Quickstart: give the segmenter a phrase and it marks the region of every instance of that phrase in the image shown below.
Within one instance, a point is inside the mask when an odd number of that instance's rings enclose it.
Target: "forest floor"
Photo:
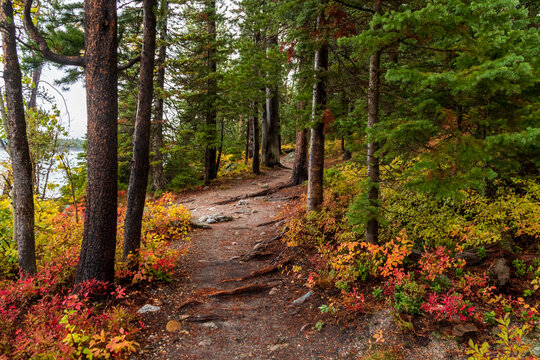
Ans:
[[[191,242],[172,244],[188,250],[171,282],[142,289],[137,305],[149,304],[159,306],[160,310],[141,315],[145,326],[138,336],[142,348],[136,359],[365,359],[378,359],[382,354],[372,354],[383,349],[389,349],[381,359],[464,359],[463,345],[430,333],[421,335],[413,331],[403,331],[396,325],[390,310],[382,308],[346,320],[325,316],[322,328],[316,329],[317,322],[322,325],[322,315],[319,306],[328,302],[325,292],[317,289],[304,303],[296,304],[292,302],[309,292],[303,279],[297,279],[292,269],[293,264],[301,264],[307,255],[287,247],[278,239],[284,226],[282,222],[268,223],[276,219],[285,204],[306,190],[303,186],[282,189],[274,193],[221,205],[214,203],[224,200],[273,188],[289,181],[291,169],[268,170],[257,178],[243,179],[238,178],[216,184],[204,190],[179,194],[178,200],[192,212],[194,219],[209,215],[221,214],[232,216],[233,221],[213,224],[207,229],[196,229],[190,234]],[[262,269],[269,273],[258,275],[252,273]],[[222,290],[234,290],[232,294],[218,292]],[[288,263],[272,271],[280,263]],[[220,282],[227,279],[238,281]]]

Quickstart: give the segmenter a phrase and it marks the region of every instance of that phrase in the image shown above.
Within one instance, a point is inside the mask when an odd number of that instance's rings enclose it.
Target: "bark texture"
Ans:
[[[2,26],[4,78],[6,95],[9,134],[9,145],[12,164],[13,178],[13,185],[15,202],[14,206],[16,215],[16,240],[18,251],[18,262],[20,270],[26,274],[36,274],[35,242],[34,233],[34,213],[32,171],[28,141],[26,133],[26,126],[22,90],[21,73],[17,53],[12,0],[3,0],[1,6],[0,22]]]
[[[380,59],[381,55],[380,51],[377,51],[370,56],[369,63],[368,111],[368,117],[367,124],[369,140],[367,148],[367,173],[370,183],[368,190],[368,197],[370,216],[366,224],[365,236],[367,242],[374,243],[378,242],[379,223],[377,218],[379,203],[379,186],[380,182],[379,159],[377,153],[379,145],[370,133],[379,119],[380,76]],[[375,0],[373,6],[374,12],[380,12],[381,8],[380,0]]]
[[[253,111],[253,115],[251,119],[252,136],[252,172],[256,174],[260,174],[260,158],[259,130],[258,107],[257,101],[252,102]]]
[[[252,145],[251,141],[252,137],[251,120],[248,119],[246,123],[246,133],[245,152],[244,150],[245,155],[244,160],[245,160],[245,164],[247,164],[251,155],[250,156],[250,152]]]
[[[280,131],[279,108],[279,92],[278,85],[276,84],[266,89],[266,116],[264,119],[265,123],[265,133],[266,137],[263,141],[262,158],[264,166],[273,167],[280,164]],[[278,46],[278,37],[276,35],[269,38],[269,45]]]
[[[116,0],[86,0],[84,6],[85,42],[85,64],[87,108],[87,197],[83,239],[75,283],[93,279],[112,282],[114,278],[114,262],[116,238],[117,206],[117,120],[118,112],[117,103],[118,95],[117,84],[118,80],[117,65],[117,23]]]
[[[216,30],[216,0],[207,0],[206,10],[208,17],[208,33],[210,37],[210,41],[208,53],[208,64],[209,72],[208,76],[207,109],[206,118],[207,144],[205,150],[205,159],[204,182],[207,183],[211,180],[216,178],[218,170],[217,161],[217,149],[216,145],[217,135],[216,126],[217,112],[216,108],[217,82],[215,76],[217,70],[216,51],[215,44],[217,35]]]
[[[33,110],[35,111],[37,107],[37,99],[39,83],[41,78],[43,64],[41,63],[33,70],[32,75],[32,86],[31,92],[30,99],[28,103],[28,108]]]
[[[307,211],[318,211],[323,201],[323,182],[324,160],[324,123],[321,114],[325,107],[327,102],[327,93],[326,89],[327,83],[328,57],[328,44],[323,35],[321,35],[319,47],[315,54],[314,69],[316,79],[313,90],[313,97],[312,120],[314,124],[311,130],[309,162],[309,173],[307,196]],[[323,34],[325,16],[323,7],[317,18],[317,29],[319,34]],[[326,5],[328,1],[324,0],[320,3]]]
[[[304,128],[299,129],[297,124],[297,130],[296,135],[294,160],[292,176],[291,177],[291,185],[299,185],[304,183],[308,178],[308,129]],[[299,111],[303,111],[305,106],[302,101],[298,101],[297,107]]]
[[[163,141],[164,102],[162,94],[157,93],[155,97],[155,103],[153,129],[152,146],[153,157],[151,166],[153,186],[155,191],[164,191],[167,186],[167,181],[165,177],[163,166],[163,158],[162,149],[164,144]],[[160,19],[161,23],[160,30],[160,38],[161,42],[158,53],[157,60],[157,66],[156,79],[158,90],[163,91],[165,84],[165,64],[167,53],[167,44],[166,42],[168,30],[167,26],[168,10],[168,0],[160,0]]]
[[[143,23],[144,28],[142,53],[141,57],[138,100],[133,141],[133,158],[129,182],[127,204],[124,231],[123,258],[125,261],[130,254],[136,254],[140,247],[142,220],[149,174],[149,153],[150,147],[153,86],[154,54],[156,46],[156,17],[153,10],[156,4],[156,0],[143,0],[144,16]]]

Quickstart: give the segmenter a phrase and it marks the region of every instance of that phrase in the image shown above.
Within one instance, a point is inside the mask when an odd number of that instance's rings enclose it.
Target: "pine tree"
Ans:
[[[14,220],[16,241],[17,245],[19,268],[25,274],[36,274],[36,263],[34,229],[34,214],[32,170],[28,141],[26,133],[26,126],[22,90],[22,77],[17,52],[15,23],[13,12],[13,5],[10,0],[2,1],[0,18],[2,33],[4,74],[6,96],[9,140],[9,145],[13,171],[14,207],[16,216]]]

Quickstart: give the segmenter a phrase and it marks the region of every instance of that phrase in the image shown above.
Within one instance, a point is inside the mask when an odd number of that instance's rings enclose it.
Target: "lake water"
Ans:
[[[54,198],[60,196],[60,187],[67,184],[67,181],[65,171],[58,169],[58,161],[54,159],[54,163],[49,174],[48,183],[54,185],[53,188],[48,187],[46,194],[46,198]],[[6,176],[7,171],[5,165],[8,160],[9,162],[9,154],[2,149],[0,151],[0,194],[2,193],[5,187],[5,181],[4,176]],[[79,150],[67,150],[67,156],[69,160],[69,164],[71,168],[76,167],[78,162],[77,157],[83,151]],[[40,193],[42,195],[45,176],[45,174],[41,175]]]

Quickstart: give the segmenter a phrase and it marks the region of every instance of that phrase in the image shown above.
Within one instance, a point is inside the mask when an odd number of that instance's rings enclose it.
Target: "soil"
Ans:
[[[139,334],[141,350],[135,359],[360,359],[376,349],[392,349],[395,359],[464,359],[463,346],[443,339],[445,335],[421,334],[421,329],[400,330],[389,310],[375,309],[369,313],[345,320],[320,312],[319,305],[328,304],[327,292],[318,289],[304,302],[296,305],[292,303],[310,291],[291,269],[295,265],[302,264],[304,255],[286,247],[278,238],[251,259],[247,257],[256,245],[277,238],[282,233],[284,225],[281,221],[274,222],[285,204],[306,190],[303,186],[284,188],[274,193],[224,205],[214,205],[220,201],[286,184],[291,174],[291,169],[282,168],[268,171],[253,179],[232,179],[200,191],[181,194],[177,199],[192,212],[195,219],[205,215],[223,214],[233,216],[233,221],[213,224],[210,229],[193,230],[190,243],[173,243],[176,248],[188,248],[188,252],[181,260],[174,279],[170,283],[157,285],[144,290],[144,298],[138,299],[136,306],[142,306],[146,303],[159,306],[159,311],[140,315],[145,327]],[[271,272],[260,275],[252,274],[261,268]],[[274,272],[271,267],[282,262],[288,262]],[[230,295],[215,292],[232,290]],[[221,282],[228,279],[237,281]]]

